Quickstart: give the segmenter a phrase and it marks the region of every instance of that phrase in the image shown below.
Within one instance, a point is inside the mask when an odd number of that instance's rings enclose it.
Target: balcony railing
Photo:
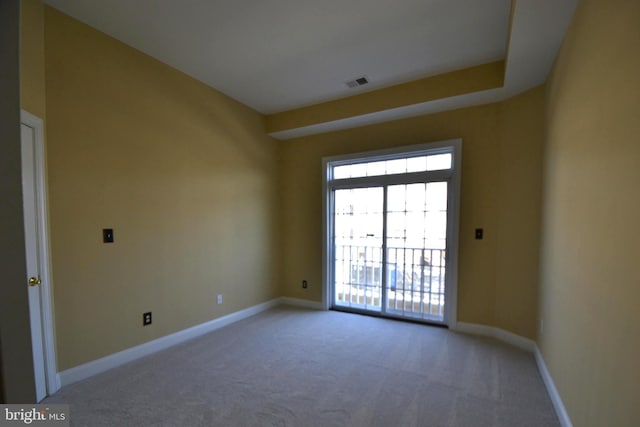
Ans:
[[[445,290],[446,250],[442,249],[390,247],[386,249],[386,270],[383,266],[382,247],[351,245],[336,245],[334,249],[335,263],[335,305],[378,311],[382,311],[383,295],[383,288],[386,293],[385,312],[415,318],[442,320],[444,314]]]

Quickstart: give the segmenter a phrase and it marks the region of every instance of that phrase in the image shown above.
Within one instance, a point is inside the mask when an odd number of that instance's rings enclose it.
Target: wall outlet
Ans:
[[[147,313],[143,313],[143,326],[146,326],[151,324],[152,322],[152,312],[145,312]]]
[[[218,294],[217,297],[217,304],[222,304],[223,300],[223,298],[222,294]]]
[[[302,280],[302,287],[303,289],[307,289],[308,288],[308,284],[307,280]]]

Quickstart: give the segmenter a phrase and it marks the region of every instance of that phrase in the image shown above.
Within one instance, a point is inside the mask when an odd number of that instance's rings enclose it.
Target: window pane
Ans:
[[[406,216],[404,212],[391,212],[387,214],[387,238],[392,239],[406,239]]]
[[[386,162],[386,174],[391,174],[415,172],[429,171],[451,169],[452,156],[449,152],[444,154],[430,155],[428,156],[412,157],[405,159],[390,160]]]
[[[452,157],[450,153],[445,154],[433,155],[427,157],[427,171],[442,170],[451,168],[451,163]]]
[[[387,210],[391,212],[404,212],[406,209],[406,195],[405,197],[406,186],[397,185],[399,186],[394,186],[388,187],[387,198]]]
[[[427,170],[427,156],[423,156],[419,157],[407,158],[407,172],[419,172]]]
[[[376,176],[385,175],[386,171],[386,168],[385,161],[379,161],[375,162],[372,162],[366,163],[367,169],[367,176]]]
[[[408,212],[406,215],[406,247],[417,248],[422,247],[425,235],[425,214],[422,212]]]
[[[423,212],[425,209],[426,184],[411,184],[406,186],[406,199],[407,211],[418,211]]]
[[[365,163],[358,163],[351,165],[351,177],[362,177],[366,176],[367,172],[367,167]]]
[[[426,211],[447,211],[447,182],[434,182],[427,184],[426,197]]]
[[[446,218],[446,212],[429,212],[425,214],[426,230],[425,236],[426,235],[427,239],[432,240],[444,240],[446,237]]]
[[[335,166],[333,169],[333,178],[335,179],[339,179],[350,178],[351,176],[351,165],[345,165],[343,166]]]
[[[407,160],[405,159],[395,159],[397,160],[392,160],[386,161],[386,168],[387,174],[392,174],[405,173],[407,168]]]
[[[333,166],[333,179],[343,179],[373,176],[377,176],[441,170],[451,169],[452,165],[452,153],[445,153],[397,159],[355,163],[346,165]]]

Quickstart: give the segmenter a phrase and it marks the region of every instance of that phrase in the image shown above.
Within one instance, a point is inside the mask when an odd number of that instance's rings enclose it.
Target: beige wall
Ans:
[[[21,27],[20,31],[21,43],[20,59],[21,73],[20,89],[21,93],[21,107],[31,113],[44,120],[46,115],[45,92],[44,36],[44,5],[38,0],[21,0]]]
[[[277,264],[276,179],[277,143],[265,135],[263,117],[239,103],[169,67],[46,6],[45,17],[46,96],[51,235],[57,345],[60,371],[268,300],[280,294],[276,284]],[[102,228],[114,228],[115,244],[102,244]],[[142,312],[153,311],[153,325],[142,327]],[[224,295],[223,305],[214,303],[218,292]]]
[[[545,325],[539,341],[542,352],[574,425],[579,426],[640,426],[640,371],[637,364],[640,359],[640,271],[638,264],[640,233],[640,199],[637,192],[640,179],[640,54],[640,2],[627,0],[585,0],[580,3],[549,82],[547,97],[547,142],[545,158],[540,316]]]
[[[540,213],[542,174],[542,142],[544,138],[544,87],[541,86],[525,94],[508,100],[500,104],[500,136],[499,141],[500,177],[497,187],[497,202],[496,221],[498,225],[496,236],[496,287],[495,326],[532,339],[536,336],[540,232]]]
[[[533,339],[535,330],[535,292],[538,264],[537,260],[539,219],[540,180],[543,108],[543,89],[537,88],[504,103],[470,108],[291,140],[282,143],[280,167],[281,171],[281,186],[282,270],[285,295],[320,301],[322,293],[322,206],[321,157],[462,137],[463,145],[460,233],[458,317],[460,321],[496,325]],[[485,228],[485,239],[480,241],[473,239],[476,226]],[[302,279],[309,279],[309,290],[301,289]],[[506,272],[499,272],[503,265],[509,266]]]

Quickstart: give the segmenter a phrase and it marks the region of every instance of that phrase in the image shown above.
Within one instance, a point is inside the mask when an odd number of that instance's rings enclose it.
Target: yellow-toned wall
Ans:
[[[500,145],[499,149],[500,167],[500,178],[497,187],[497,204],[496,283],[495,326],[529,338],[536,338],[537,302],[538,294],[542,168],[542,160],[544,133],[544,86],[540,86],[522,95],[512,98],[500,104]]]
[[[59,370],[63,370],[279,296],[277,281],[277,142],[265,135],[263,116],[169,67],[47,6],[45,10],[46,107],[52,255],[56,328]],[[115,244],[102,244],[102,228],[114,228]],[[142,312],[153,311],[153,325],[142,327]],[[215,305],[218,292],[224,295],[223,305]]]
[[[638,267],[640,234],[640,198],[638,194],[640,173],[640,2],[627,0],[583,0],[579,5],[548,84],[547,103],[547,138],[545,156],[540,317],[545,324],[538,341],[544,358],[574,425],[579,426],[640,426],[640,371],[637,364],[640,359],[640,271]]]
[[[44,5],[38,0],[21,0],[20,57],[21,83],[20,87],[21,93],[21,107],[31,113],[44,120],[46,115],[45,94],[44,36]]]
[[[543,91],[540,87],[505,102],[441,113],[286,141],[282,143],[280,163],[281,190],[282,270],[285,296],[321,301],[322,292],[322,180],[321,157],[429,142],[461,137],[463,142],[459,261],[458,316],[460,321],[497,326],[533,338],[536,320],[535,302],[528,297],[534,295],[538,266],[537,260],[539,220],[540,178],[543,119]],[[474,240],[475,227],[485,228],[485,240]],[[309,280],[309,290],[301,289],[301,279]],[[509,266],[506,272],[499,271],[505,263]]]

